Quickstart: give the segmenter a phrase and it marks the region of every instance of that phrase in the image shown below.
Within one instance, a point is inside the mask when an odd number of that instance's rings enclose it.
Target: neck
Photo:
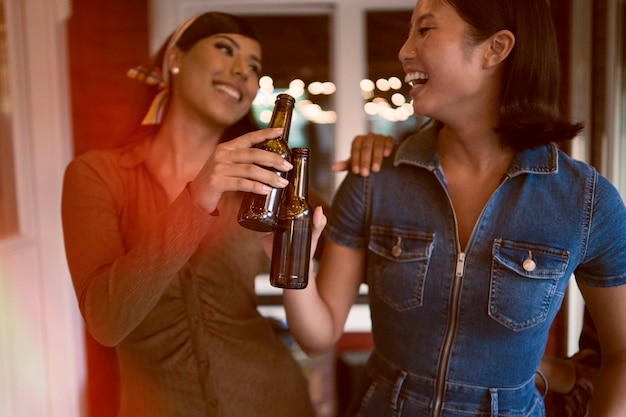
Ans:
[[[196,176],[206,161],[212,154],[220,139],[222,131],[218,130],[199,129],[191,124],[181,124],[177,126],[175,123],[165,121],[153,139],[149,159],[152,168],[161,174],[183,181],[190,181]]]
[[[493,130],[493,125],[483,126],[469,125],[458,131],[448,126],[444,126],[439,133],[438,140],[438,153],[443,166],[452,164],[465,166],[477,173],[484,172],[490,172],[495,166],[499,170],[508,166],[515,154],[514,150],[502,143],[499,135]]]

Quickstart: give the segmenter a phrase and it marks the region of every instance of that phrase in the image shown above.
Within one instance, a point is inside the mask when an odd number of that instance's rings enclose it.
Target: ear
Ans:
[[[490,37],[487,43],[487,49],[485,55],[485,68],[489,68],[495,66],[504,61],[505,58],[509,55],[515,44],[515,36],[508,30],[501,30]]]
[[[175,46],[168,51],[166,56],[168,68],[171,70],[172,68],[180,66],[181,58],[182,53],[179,48]]]

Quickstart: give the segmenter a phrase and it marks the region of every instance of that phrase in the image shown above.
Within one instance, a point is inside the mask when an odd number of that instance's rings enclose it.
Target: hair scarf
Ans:
[[[161,123],[169,100],[169,85],[170,71],[168,63],[168,57],[171,51],[187,28],[199,17],[199,15],[189,18],[178,26],[171,35],[164,53],[163,60],[161,68],[155,67],[148,72],[141,67],[135,67],[128,70],[127,74],[130,78],[141,81],[149,85],[158,85],[159,89],[140,125],[152,125]]]

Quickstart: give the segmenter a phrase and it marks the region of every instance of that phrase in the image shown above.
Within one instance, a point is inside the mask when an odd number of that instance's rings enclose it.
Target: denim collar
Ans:
[[[397,149],[394,159],[394,165],[407,164],[418,166],[431,171],[436,170],[440,165],[437,153],[437,134],[443,124],[432,120],[424,124],[420,130],[403,141]],[[518,152],[508,169],[506,175],[512,177],[525,173],[542,174],[558,174],[558,147],[553,143],[549,144]]]

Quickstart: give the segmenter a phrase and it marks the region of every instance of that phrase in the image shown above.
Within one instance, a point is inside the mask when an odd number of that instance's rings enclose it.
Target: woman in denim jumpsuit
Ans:
[[[626,263],[626,207],[614,187],[591,167],[564,155],[553,142],[574,137],[582,127],[563,120],[558,113],[558,58],[549,8],[545,0],[420,0],[414,9],[408,38],[399,54],[411,91],[415,113],[432,119],[418,133],[404,141],[390,158],[385,159],[379,172],[364,178],[350,172],[337,192],[325,232],[327,240],[317,276],[305,291],[284,291],[290,328],[301,346],[311,354],[331,348],[340,335],[361,281],[368,283],[375,350],[369,359],[350,416],[420,416],[454,417],[481,416],[545,416],[543,397],[535,386],[535,374],[543,353],[551,324],[560,307],[569,281],[574,276],[597,326],[603,359],[590,416],[626,415]],[[314,216],[319,229],[326,221],[319,209]]]

